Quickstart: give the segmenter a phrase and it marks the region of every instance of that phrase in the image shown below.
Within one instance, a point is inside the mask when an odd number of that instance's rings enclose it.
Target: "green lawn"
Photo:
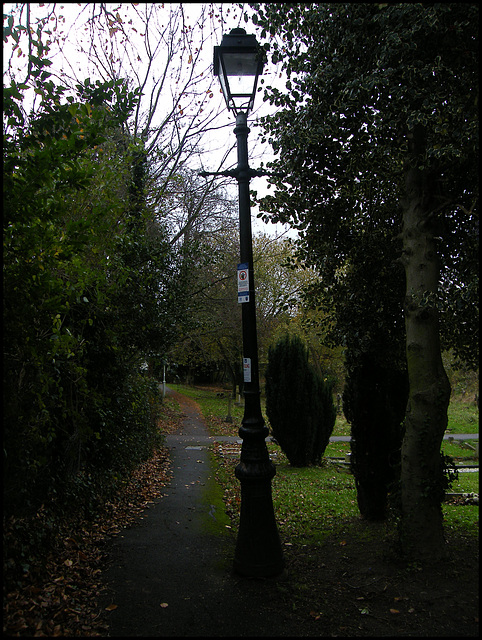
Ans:
[[[477,406],[472,402],[468,402],[454,399],[450,403],[448,411],[448,426],[447,431],[453,433],[469,433],[471,434],[479,432],[479,411]]]
[[[359,515],[353,478],[347,468],[328,458],[344,458],[351,450],[348,442],[329,443],[325,453],[326,462],[322,467],[292,468],[277,444],[269,443],[268,447],[277,471],[272,483],[274,503],[282,539],[304,544],[317,543],[329,534],[338,531],[341,537],[357,520]],[[222,397],[210,390],[169,384],[171,388],[193,399],[199,404],[211,435],[238,435],[244,408],[231,402],[232,423],[225,422],[228,409],[228,392]],[[213,452],[218,463],[217,478],[224,490],[226,509],[236,527],[239,514],[240,486],[234,475],[234,468],[239,460],[238,456],[223,452],[223,446],[213,447]],[[478,536],[478,506],[443,504],[445,527]],[[478,433],[478,408],[463,402],[453,402],[449,410],[449,428],[452,433]],[[475,452],[464,443],[444,441],[443,451],[459,462],[476,463]],[[458,479],[451,488],[451,492],[462,493],[478,492],[479,473],[458,473]],[[338,416],[333,435],[349,435],[349,426],[342,416]],[[467,441],[469,446],[474,446],[475,441]]]
[[[233,402],[229,403],[229,392],[224,392],[222,396],[216,395],[216,393],[206,388],[191,387],[169,383],[169,387],[197,401],[201,406],[204,417],[214,417],[223,422],[230,406],[230,412],[233,419],[232,435],[236,435],[242,420],[244,408],[242,403]],[[478,408],[475,404],[454,399],[449,406],[447,433],[478,433]],[[333,433],[334,436],[350,436],[350,426],[342,415],[338,415],[336,421]],[[263,414],[266,418],[264,397],[260,397]]]

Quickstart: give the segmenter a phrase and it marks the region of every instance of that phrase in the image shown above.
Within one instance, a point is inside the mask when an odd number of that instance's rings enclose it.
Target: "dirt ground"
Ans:
[[[380,524],[380,538],[371,536],[360,544],[342,540],[337,536],[318,548],[302,548],[288,547],[285,551],[288,579],[277,584],[278,591],[284,589],[285,610],[290,612],[288,625],[293,629],[293,635],[312,636],[316,628],[319,636],[355,637],[360,636],[435,636],[478,637],[478,546],[477,541],[451,540],[448,561],[430,569],[406,565],[399,561],[383,540],[384,530]],[[374,528],[360,521],[357,525],[361,530],[366,527]]]

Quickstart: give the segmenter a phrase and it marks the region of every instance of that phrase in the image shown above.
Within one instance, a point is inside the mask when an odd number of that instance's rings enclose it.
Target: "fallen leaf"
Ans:
[[[78,546],[77,543],[77,541],[72,537],[67,537],[64,542],[65,546],[73,545],[74,546]]]
[[[111,605],[99,616],[95,599],[99,596],[98,583],[101,572],[99,565],[104,555],[99,549],[99,543],[135,522],[151,500],[162,496],[162,490],[173,473],[166,448],[162,447],[133,473],[132,480],[119,491],[112,502],[108,501],[101,510],[98,520],[94,522],[81,520],[73,526],[66,522],[60,521],[59,534],[52,542],[52,549],[57,553],[50,555],[45,568],[45,580],[36,579],[32,582],[33,574],[24,574],[22,585],[12,588],[5,609],[4,622],[8,635],[66,637],[107,636],[107,628],[104,622],[110,612],[116,609],[119,605]],[[58,608],[60,604],[70,598],[72,589],[75,593],[75,606]],[[4,527],[15,532],[18,528],[18,522],[12,518]],[[41,527],[44,516],[40,510],[34,519]],[[9,537],[15,547],[15,534]],[[21,525],[26,528],[28,522]],[[172,425],[177,429],[179,425]]]
[[[110,604],[112,605],[107,606],[105,610],[108,611],[112,611],[116,609],[117,607],[118,609],[118,605],[114,604]]]
[[[399,614],[400,612],[399,610],[395,609],[390,609],[390,613],[395,614]]]

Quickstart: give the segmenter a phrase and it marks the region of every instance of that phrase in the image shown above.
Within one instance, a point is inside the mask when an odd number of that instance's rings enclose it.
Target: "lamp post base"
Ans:
[[[249,577],[274,577],[281,574],[284,568],[284,561],[272,501],[271,481],[276,472],[274,464],[270,460],[264,441],[256,445],[265,449],[264,462],[243,462],[243,450],[241,456],[241,461],[236,468],[235,475],[241,483],[241,502],[240,521],[234,559],[234,571],[241,575]]]

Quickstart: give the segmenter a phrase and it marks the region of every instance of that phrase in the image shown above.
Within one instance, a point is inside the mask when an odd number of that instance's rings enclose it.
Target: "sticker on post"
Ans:
[[[244,382],[251,382],[251,359],[249,358],[243,358],[243,366]]]
[[[249,302],[249,267],[248,263],[239,263],[237,269],[238,295],[238,303],[244,303]]]

